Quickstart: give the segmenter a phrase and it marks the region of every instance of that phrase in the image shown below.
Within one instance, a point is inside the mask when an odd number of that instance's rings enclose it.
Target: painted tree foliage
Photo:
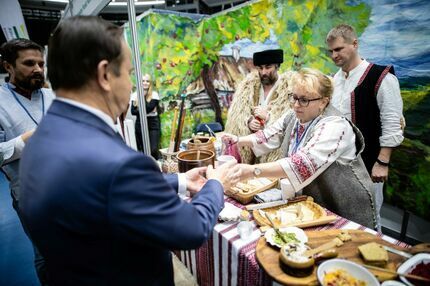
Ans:
[[[334,70],[330,60],[325,54],[325,35],[332,26],[341,22],[345,19],[356,19],[351,24],[357,26],[359,31],[363,30],[368,21],[369,13],[369,8],[363,4],[350,6],[341,1],[299,1],[263,0],[209,17],[204,17],[198,20],[192,19],[176,13],[172,14],[149,13],[138,22],[139,42],[143,73],[150,73],[155,79],[157,88],[161,96],[163,102],[175,101],[188,85],[199,77],[203,79],[204,85],[211,100],[215,118],[208,120],[222,122],[221,110],[217,95],[212,83],[213,79],[211,68],[218,59],[220,50],[227,44],[233,43],[241,39],[248,39],[254,42],[263,42],[269,38],[271,31],[276,35],[279,45],[285,52],[285,61],[280,70],[296,68],[305,65],[319,68],[326,72]],[[162,142],[167,142],[168,132],[164,132]],[[172,124],[162,121],[163,125],[167,127]],[[193,117],[189,123],[193,124]]]
[[[202,79],[213,109],[205,109],[193,114],[187,112],[184,129],[183,138],[190,138],[196,122],[221,121],[225,113],[221,114],[219,98],[213,84],[214,74],[214,64],[219,61],[219,53],[226,44],[236,44],[239,40],[247,39],[253,42],[265,43],[274,34],[278,44],[284,51],[284,62],[281,66],[281,71],[300,68],[304,66],[316,68],[326,73],[334,73],[337,69],[326,53],[325,37],[328,31],[337,24],[347,23],[355,27],[360,36],[370,22],[371,8],[362,1],[332,0],[260,0],[220,13],[211,17],[153,11],[145,15],[138,22],[139,43],[142,66],[142,72],[151,74],[154,79],[165,110],[161,115],[162,127],[162,143],[164,147],[168,144],[173,113],[172,108],[182,92],[192,83]],[[428,120],[428,112],[430,108],[429,79],[425,77],[420,84],[416,78],[401,82],[407,128],[405,133],[408,138],[393,155],[387,192],[387,197],[398,206],[411,210],[426,218],[430,218],[430,136]],[[130,34],[127,28],[127,39],[130,40]],[[411,157],[416,158],[412,164]]]

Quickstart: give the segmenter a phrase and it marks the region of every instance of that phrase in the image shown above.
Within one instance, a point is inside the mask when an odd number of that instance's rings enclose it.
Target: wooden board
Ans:
[[[271,246],[267,244],[265,238],[261,237],[256,246],[256,259],[269,276],[278,282],[287,285],[318,285],[316,272],[317,267],[315,267],[313,273],[306,277],[300,278],[288,275],[281,269],[279,257],[279,249]],[[337,258],[343,258],[360,264],[364,264],[358,250],[358,246],[370,242],[376,242],[383,245],[387,245],[400,250],[405,250],[405,249],[387,242],[376,236],[361,230],[347,230],[352,237],[352,240],[337,248],[339,255]],[[335,238],[342,230],[335,230],[313,231],[305,231],[309,239],[308,244],[312,249]],[[395,271],[401,263],[407,259],[403,257],[389,252],[388,251],[389,259],[388,265],[384,268]],[[380,281],[390,280],[396,278],[391,274],[370,270]]]
[[[319,225],[328,223],[336,220],[336,217],[330,217],[328,221],[323,219],[323,218],[327,216],[326,211],[319,205],[313,202],[313,198],[308,196],[306,201],[296,202],[293,201],[286,204],[274,207],[268,208],[263,209],[264,212],[269,213],[272,217],[276,212],[276,211],[282,208],[292,205],[300,204],[305,206],[314,212],[314,220],[304,221],[298,221],[294,223],[291,223],[287,225],[281,225],[281,221],[276,218],[273,219],[275,226],[279,228],[290,226],[307,227]],[[260,226],[269,226],[271,225],[267,218],[261,215],[259,210],[253,210],[253,216],[256,222]],[[317,221],[314,224],[313,221]]]
[[[231,190],[225,192],[226,195],[233,198],[241,203],[245,205],[249,203],[253,200],[254,196],[261,192],[262,192],[274,187],[278,184],[278,179],[271,178],[267,178],[272,182],[259,188],[255,188],[252,190],[246,193],[236,192],[234,193],[230,191]]]

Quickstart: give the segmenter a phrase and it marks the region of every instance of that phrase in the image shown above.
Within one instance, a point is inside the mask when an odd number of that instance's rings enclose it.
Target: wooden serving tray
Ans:
[[[316,273],[317,267],[315,267],[313,273],[309,276],[300,278],[288,275],[281,269],[279,257],[279,249],[271,246],[267,244],[265,238],[261,237],[256,246],[256,257],[258,262],[268,275],[278,282],[288,285],[318,285]],[[358,246],[370,242],[376,242],[383,245],[387,245],[400,250],[405,250],[405,249],[389,243],[374,235],[361,230],[347,230],[353,239],[346,242],[341,246],[337,248],[339,254],[337,258],[346,259],[361,264],[365,264],[359,253]],[[308,244],[311,248],[315,248],[335,238],[342,230],[337,229],[333,230],[313,231],[305,231],[309,239]],[[388,265],[384,268],[395,271],[399,265],[407,259],[404,257],[388,252],[389,258]],[[395,279],[396,276],[391,274],[374,270],[369,270],[376,276],[379,281]]]
[[[248,204],[249,203],[253,200],[254,196],[258,194],[259,193],[274,187],[278,184],[278,179],[272,178],[268,178],[271,182],[266,185],[262,186],[263,187],[253,189],[253,190],[246,193],[227,191],[225,193],[226,195],[233,198],[238,201],[244,205]]]
[[[334,216],[327,216],[326,211],[319,205],[313,202],[313,197],[308,197],[305,201],[293,202],[278,206],[264,209],[262,210],[265,212],[273,215],[279,209],[283,208],[287,206],[298,204],[303,204],[314,212],[314,220],[304,221],[300,221],[296,222],[283,226],[278,219],[273,219],[276,227],[296,226],[301,227],[307,227],[319,225],[328,223],[338,219]],[[267,218],[262,216],[259,210],[253,210],[253,216],[256,222],[260,226],[269,226],[271,225]]]

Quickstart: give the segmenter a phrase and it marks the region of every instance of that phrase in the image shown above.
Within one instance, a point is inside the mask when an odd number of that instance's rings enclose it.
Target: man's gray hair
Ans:
[[[326,42],[328,43],[333,41],[337,38],[342,37],[345,41],[346,42],[350,44],[355,40],[357,39],[357,36],[355,30],[352,26],[345,24],[341,24],[331,29],[326,38]]]

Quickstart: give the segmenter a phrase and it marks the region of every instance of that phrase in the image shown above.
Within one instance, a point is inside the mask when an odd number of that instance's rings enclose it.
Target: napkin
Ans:
[[[282,200],[282,197],[281,190],[276,188],[273,188],[266,191],[262,192],[258,194],[254,197],[254,200],[259,203],[277,201]]]
[[[221,211],[219,215],[219,219],[223,221],[238,221],[240,217],[240,214],[242,210],[239,208],[230,203],[226,202],[225,202],[223,210]]]

